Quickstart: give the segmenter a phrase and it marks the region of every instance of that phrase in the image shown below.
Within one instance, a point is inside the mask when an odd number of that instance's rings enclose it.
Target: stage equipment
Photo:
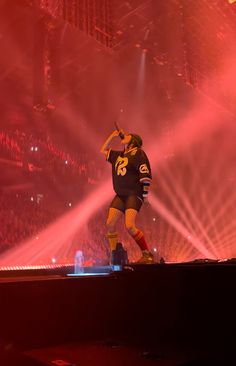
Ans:
[[[109,48],[113,47],[113,35],[112,12],[112,0],[38,0],[39,7],[51,15],[53,18],[67,22],[73,26],[84,32],[89,36],[95,38],[97,42]]]
[[[122,266],[128,264],[128,259],[127,252],[123,247],[122,243],[118,242],[115,250],[112,251],[111,256],[111,264],[114,266]]]

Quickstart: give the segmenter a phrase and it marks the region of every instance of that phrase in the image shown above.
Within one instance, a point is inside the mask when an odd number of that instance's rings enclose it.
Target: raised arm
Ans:
[[[110,143],[113,138],[119,136],[120,131],[116,130],[114,130],[108,137],[102,146],[100,150],[101,153],[107,155],[109,150],[108,147]]]

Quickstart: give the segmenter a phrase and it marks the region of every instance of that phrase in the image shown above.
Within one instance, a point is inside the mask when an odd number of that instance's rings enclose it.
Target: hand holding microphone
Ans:
[[[122,138],[123,140],[125,136],[123,132],[122,133],[122,129],[121,131],[117,124],[118,123],[114,122],[117,132],[118,130],[118,135],[122,141]]]

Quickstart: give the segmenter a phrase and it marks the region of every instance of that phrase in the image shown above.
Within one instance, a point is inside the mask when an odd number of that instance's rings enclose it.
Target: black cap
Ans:
[[[129,144],[130,146],[131,144],[134,145],[136,147],[141,148],[143,143],[142,140],[142,139],[139,135],[135,134],[131,134],[133,133],[129,134],[131,135],[131,140]]]

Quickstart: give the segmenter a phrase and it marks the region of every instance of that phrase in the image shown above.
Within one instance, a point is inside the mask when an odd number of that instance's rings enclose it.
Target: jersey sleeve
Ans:
[[[117,158],[121,153],[121,151],[117,151],[110,149],[109,148],[107,155],[106,160],[112,164],[115,163],[115,162]]]
[[[143,150],[140,150],[139,155],[139,161],[138,166],[140,182],[149,181],[151,181],[152,177],[151,169],[149,160],[148,160],[147,156]]]

